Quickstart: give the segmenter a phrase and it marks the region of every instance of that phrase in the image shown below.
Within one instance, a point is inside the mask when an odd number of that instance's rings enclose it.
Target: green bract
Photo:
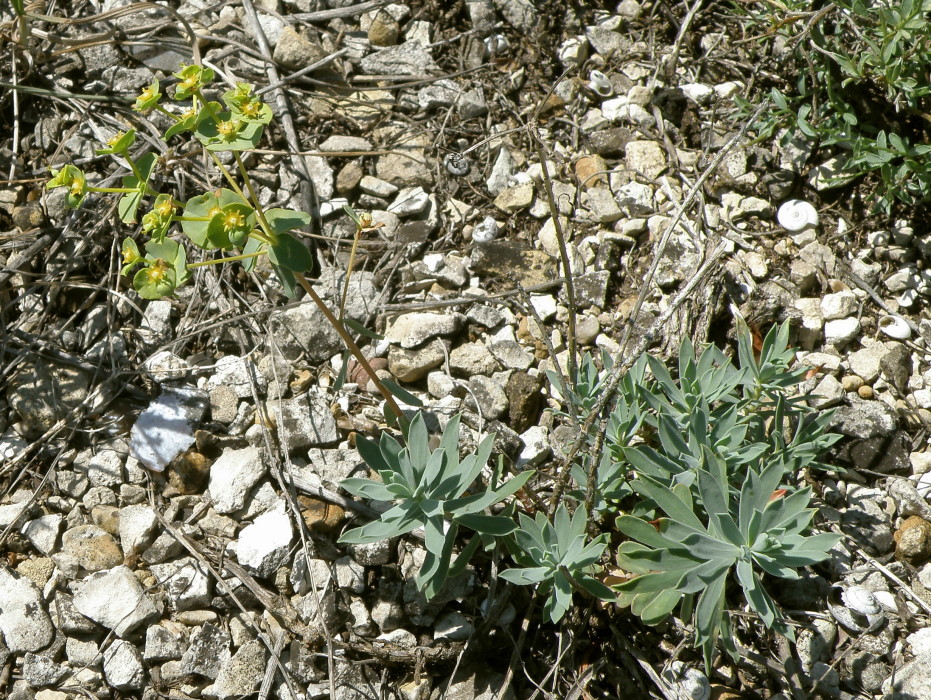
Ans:
[[[157,299],[172,294],[176,288],[185,282],[189,275],[186,265],[186,255],[183,247],[169,238],[161,242],[149,241],[145,247],[146,254],[143,260],[145,266],[134,275],[133,282],[134,289],[145,299]],[[129,246],[124,242],[124,262],[127,258],[127,249],[133,255],[134,243]],[[138,255],[137,248],[134,253]]]
[[[95,154],[100,155],[120,155],[126,153],[135,141],[136,133],[132,128],[127,131],[118,133],[107,142],[107,147],[103,149],[95,150]]]
[[[187,99],[200,90],[214,78],[214,70],[196,65],[185,65],[177,72],[172,75],[181,81],[176,85],[174,99],[179,100]]]
[[[564,504],[560,504],[551,524],[541,511],[533,519],[519,513],[520,527],[513,534],[512,557],[524,568],[511,568],[500,573],[501,578],[520,585],[539,585],[540,592],[548,595],[543,610],[553,622],[558,622],[571,606],[573,589],[577,587],[602,600],[614,600],[614,592],[591,575],[607,544],[607,536],[601,535],[586,543],[587,512],[580,506],[571,517]]]
[[[512,495],[526,483],[532,472],[523,472],[496,489],[490,484],[483,487],[476,482],[492,451],[493,436],[486,436],[474,453],[460,461],[458,450],[460,417],[452,418],[443,432],[438,449],[430,450],[429,438],[422,414],[418,412],[407,429],[407,446],[403,447],[385,432],[378,444],[361,437],[357,438],[357,447],[365,462],[381,477],[381,481],[357,478],[344,479],[340,485],[354,495],[386,502],[396,502],[395,506],[383,513],[379,520],[345,532],[340,538],[342,543],[366,544],[408,533],[423,527],[426,547],[426,558],[417,579],[428,598],[434,596],[447,578],[463,568],[480,542],[475,536],[467,548],[457,557],[454,569],[450,568],[455,540],[461,526],[482,535],[503,536],[515,529],[512,518],[483,514],[484,510]],[[478,491],[469,495],[470,490],[477,485]]]
[[[52,189],[60,187],[68,187],[68,193],[66,196],[66,205],[70,207],[75,208],[80,205],[87,193],[87,188],[86,177],[83,171],[71,164],[68,164],[59,170],[50,167],[52,177],[46,184],[46,189]]]
[[[171,196],[166,194],[162,194],[157,196],[151,210],[144,215],[142,221],[142,230],[147,233],[155,240],[159,241],[163,241],[173,220],[174,210],[174,204]]]
[[[144,113],[156,107],[162,95],[159,91],[159,81],[156,79],[148,86],[143,89],[137,97],[133,106],[133,110]]]
[[[271,108],[261,100],[251,94],[254,86],[244,83],[239,83],[236,89],[226,92],[223,96],[224,103],[236,119],[246,122],[254,122],[260,124],[267,124],[272,120],[273,116]]]

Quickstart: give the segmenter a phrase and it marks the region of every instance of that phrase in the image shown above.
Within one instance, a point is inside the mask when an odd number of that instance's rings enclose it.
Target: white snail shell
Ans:
[[[900,340],[905,340],[911,337],[911,329],[905,319],[900,316],[894,315],[883,315],[878,320],[878,328],[889,337]]]
[[[882,608],[872,592],[860,586],[849,586],[833,585],[830,590],[828,596],[828,608],[834,618],[845,627],[857,633],[871,632],[879,628],[885,620]]]
[[[485,40],[485,44],[486,54],[491,56],[500,55],[506,52],[510,45],[508,39],[502,34],[495,34],[488,36]]]
[[[818,222],[818,214],[814,206],[809,203],[802,200],[794,199],[785,202],[780,206],[777,215],[777,221],[783,228],[791,232],[796,232],[801,231],[807,228],[817,226]]]
[[[676,698],[681,698],[685,700],[708,700],[711,695],[710,683],[704,673],[696,669],[688,667],[682,661],[674,661],[662,674],[663,679],[673,686]]]
[[[597,95],[604,97],[610,97],[614,91],[613,85],[607,75],[600,71],[596,70],[591,70],[589,77],[589,86]]]
[[[498,233],[498,225],[494,218],[489,216],[473,228],[472,235],[473,243],[482,244],[490,242],[496,238]]]

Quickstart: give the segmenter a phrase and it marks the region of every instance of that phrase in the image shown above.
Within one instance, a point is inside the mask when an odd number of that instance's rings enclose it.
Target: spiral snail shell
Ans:
[[[911,329],[905,319],[897,315],[883,315],[878,320],[878,327],[884,334],[894,339],[903,340],[910,338],[911,334]]]
[[[791,232],[796,232],[801,231],[807,228],[817,226],[818,222],[818,214],[814,206],[809,203],[802,200],[793,199],[785,202],[780,206],[777,215],[777,221],[783,228]]]
[[[861,586],[847,586],[835,585],[830,588],[827,601],[829,610],[834,618],[845,627],[857,633],[870,632],[879,628],[885,619],[881,606],[872,592]]]
[[[606,74],[597,70],[591,70],[589,77],[589,86],[592,91],[602,97],[610,97],[614,91],[613,85]]]
[[[478,244],[482,244],[490,242],[496,238],[498,233],[498,225],[494,218],[490,217],[486,217],[483,221],[475,226],[472,232],[472,241]]]

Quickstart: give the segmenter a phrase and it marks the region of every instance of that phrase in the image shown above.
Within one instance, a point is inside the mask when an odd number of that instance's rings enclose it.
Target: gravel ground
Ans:
[[[931,604],[931,457],[925,452],[931,416],[931,326],[922,309],[931,291],[923,217],[915,210],[886,220],[869,217],[870,182],[826,183],[836,155],[798,136],[780,147],[756,139],[735,98],[771,109],[759,96],[792,68],[718,9],[627,0],[603,10],[580,3],[480,0],[452,3],[181,0],[166,10],[120,2],[49,3],[47,13],[69,21],[33,20],[21,45],[11,23],[0,27],[0,167],[7,178],[0,192],[0,532],[0,691],[10,698],[431,698],[931,697],[931,649],[925,631]],[[835,410],[834,429],[845,436],[825,459],[839,471],[807,476],[818,493],[822,525],[845,535],[829,562],[773,589],[798,626],[795,644],[777,637],[734,608],[741,661],[720,657],[708,678],[678,619],[652,629],[619,608],[578,604],[559,626],[528,610],[529,594],[495,579],[489,562],[475,563],[428,602],[413,581],[424,560],[423,541],[406,537],[369,545],[337,545],[337,535],[372,512],[339,488],[340,479],[365,473],[354,435],[376,436],[383,426],[381,398],[357,364],[337,389],[344,345],[314,305],[287,300],[267,265],[247,274],[231,266],[203,268],[173,299],[143,301],[120,274],[120,242],[133,228],[120,224],[114,199],[94,195],[76,213],[64,208],[64,192],[44,190],[48,167],[74,161],[102,182],[117,171],[93,150],[130,122],[151,138],[125,98],[191,59],[194,34],[197,54],[224,80],[265,86],[277,119],[248,163],[263,205],[297,208],[315,215],[304,239],[317,257],[315,289],[335,307],[341,302],[355,227],[341,207],[370,212],[376,225],[357,244],[344,315],[383,335],[365,346],[375,368],[419,398],[436,427],[462,412],[466,444],[490,431],[512,467],[551,474],[569,440],[544,370],[567,360],[569,304],[553,209],[568,234],[579,346],[624,358],[646,349],[669,358],[683,337],[732,347],[738,314],[760,333],[789,318],[812,407]],[[219,182],[196,148],[166,151],[159,175],[184,200]],[[548,204],[541,162],[545,160],[555,201]],[[864,600],[869,620],[849,612]]]

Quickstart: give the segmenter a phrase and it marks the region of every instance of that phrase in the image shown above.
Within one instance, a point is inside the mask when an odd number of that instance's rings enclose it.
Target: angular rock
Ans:
[[[158,618],[160,614],[159,609],[145,593],[139,581],[127,566],[118,566],[106,571],[98,572],[87,577],[82,583],[73,600],[75,608],[82,614],[116,633],[118,637],[125,637],[140,625]]]
[[[284,504],[280,503],[277,507],[259,516],[253,523],[242,530],[237,541],[229,545],[229,549],[235,553],[238,563],[257,576],[270,579],[287,561],[289,548],[294,536],[292,524],[285,510]]]
[[[897,416],[893,410],[880,401],[866,401],[858,399],[852,399],[851,405],[838,408],[832,416],[830,428],[847,436],[864,439],[880,436],[888,436],[895,430],[897,423]]]
[[[230,636],[225,630],[211,623],[206,623],[195,631],[191,637],[190,645],[183,655],[180,664],[181,671],[186,674],[198,674],[214,680],[218,678],[221,671],[228,663],[232,655],[230,651]]]
[[[217,361],[212,375],[207,379],[206,386],[207,391],[223,386],[233,389],[238,398],[253,398],[252,388],[254,384],[260,394],[265,392],[267,385],[265,378],[258,370],[251,359],[239,357],[234,355],[227,355]]]
[[[103,668],[108,684],[115,689],[122,691],[137,691],[143,688],[146,676],[141,657],[135,645],[125,640],[116,640],[103,651]]]
[[[123,554],[115,539],[108,533],[95,525],[85,525],[72,528],[64,533],[62,540],[62,554],[72,557],[83,571],[95,572],[113,568],[123,562]]]
[[[385,334],[385,339],[406,349],[414,348],[431,339],[440,336],[447,336],[456,334],[461,330],[465,319],[463,315],[458,313],[448,314],[422,312],[404,314],[395,318],[390,322]]]
[[[267,654],[265,645],[260,640],[250,640],[241,646],[227,663],[223,665],[213,685],[204,688],[204,696],[209,697],[215,697],[221,700],[230,700],[250,695],[260,684],[265,672]]]
[[[54,552],[64,519],[60,514],[49,514],[30,521],[23,526],[22,533],[41,554],[48,555]]]
[[[22,675],[32,687],[40,688],[55,685],[68,673],[69,669],[55,662],[47,656],[27,652],[23,658]]]
[[[466,343],[453,349],[450,353],[450,368],[452,372],[467,376],[478,374],[489,374],[499,369],[495,358],[485,345],[481,343]]]
[[[208,605],[211,599],[211,592],[210,577],[197,560],[190,557],[184,558],[161,564],[152,564],[149,568],[166,592],[176,611],[180,611],[204,607]]]
[[[287,435],[288,450],[292,452],[311,446],[329,445],[338,441],[339,435],[335,419],[325,399],[315,394],[307,393],[290,400],[269,402],[269,412],[273,419],[281,436]]]
[[[363,58],[360,65],[363,71],[368,74],[393,76],[400,75],[423,75],[438,68],[428,49],[418,41],[408,41],[402,44],[385,48],[375,52]]]
[[[667,167],[666,151],[656,141],[631,141],[626,145],[625,152],[626,163],[627,167],[643,176],[649,181],[655,180]]]
[[[234,512],[244,507],[248,493],[265,474],[267,469],[258,449],[251,447],[238,450],[227,450],[212,464],[210,472],[209,490],[215,511],[222,514]]]
[[[150,626],[146,630],[146,638],[143,657],[148,664],[160,663],[165,661],[181,659],[188,645],[188,628],[182,624],[169,620],[163,620],[159,624]]]
[[[323,314],[315,304],[308,303],[273,314],[270,325],[272,336],[286,359],[295,360],[303,353],[311,363],[317,363],[328,359],[342,350],[342,342],[338,334],[328,322]]]
[[[151,545],[154,539],[159,522],[154,511],[151,507],[142,505],[130,505],[119,510],[119,527],[120,541],[124,554],[128,554],[132,552],[139,552]]]
[[[487,421],[496,419],[505,413],[508,408],[508,401],[507,394],[501,386],[491,378],[479,375],[471,377],[469,381],[470,392],[467,399],[467,404],[476,407],[476,402],[483,418]]]

